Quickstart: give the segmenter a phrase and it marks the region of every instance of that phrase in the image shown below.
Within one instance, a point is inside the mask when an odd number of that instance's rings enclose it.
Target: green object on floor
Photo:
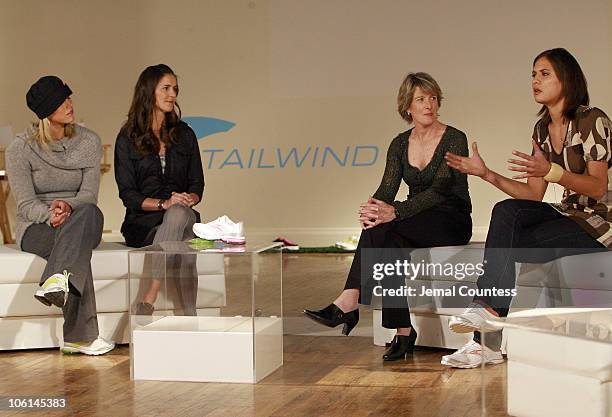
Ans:
[[[284,253],[288,254],[295,253],[354,253],[355,251],[351,250],[347,250],[333,246],[327,246],[325,247],[301,247],[297,250],[292,250],[284,249]],[[188,242],[192,248],[196,250],[211,249],[219,246],[216,241],[214,241],[198,238],[193,239]]]

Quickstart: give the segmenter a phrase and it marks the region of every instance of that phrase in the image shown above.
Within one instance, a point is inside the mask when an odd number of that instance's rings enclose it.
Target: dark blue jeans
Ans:
[[[560,257],[605,250],[604,246],[591,236],[574,221],[562,215],[548,204],[537,201],[509,199],[496,204],[493,209],[485,247],[484,260],[484,274],[479,278],[477,285],[479,289],[493,288],[502,289],[514,289],[516,282],[515,262],[545,263]],[[495,297],[485,296],[476,296],[474,300],[492,307],[501,317],[507,316],[512,299],[510,296]],[[479,341],[479,336],[476,332],[474,340]]]

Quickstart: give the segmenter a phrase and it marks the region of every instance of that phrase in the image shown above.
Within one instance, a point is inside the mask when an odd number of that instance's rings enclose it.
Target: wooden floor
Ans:
[[[428,417],[505,416],[505,365],[487,367],[483,375],[480,370],[457,370],[440,365],[440,357],[450,351],[421,348],[408,360],[384,365],[381,359],[384,349],[373,345],[371,337],[327,337],[289,334],[284,337],[284,366],[258,384],[181,383],[175,382],[129,381],[129,348],[122,346],[102,357],[66,356],[54,350],[0,352],[0,396],[25,395],[67,396],[70,408],[64,412],[12,412],[0,409],[0,415],[133,416],[291,416],[403,416]],[[283,268],[284,310],[286,317],[299,321],[302,308],[322,306],[330,302],[342,287],[351,258],[344,255],[290,255],[285,257]],[[484,397],[480,394],[483,383],[486,388]]]

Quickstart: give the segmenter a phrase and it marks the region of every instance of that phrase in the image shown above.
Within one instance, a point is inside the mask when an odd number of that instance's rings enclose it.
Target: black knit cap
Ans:
[[[44,76],[31,86],[26,95],[27,106],[35,113],[40,120],[44,119],[50,115],[72,94],[72,90],[59,78],[55,76]]]

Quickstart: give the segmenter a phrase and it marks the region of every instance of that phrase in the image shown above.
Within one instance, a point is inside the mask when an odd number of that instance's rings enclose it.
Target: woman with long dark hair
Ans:
[[[23,251],[33,253],[47,260],[35,298],[47,306],[54,305],[61,308],[64,316],[62,352],[100,355],[109,352],[116,345],[99,337],[95,296],[91,266],[92,250],[100,243],[103,226],[103,215],[97,206],[102,148],[100,139],[96,133],[76,124],[71,89],[57,76],[44,76],[32,85],[26,95],[27,106],[38,116],[38,122],[12,142],[6,153],[7,172],[17,205],[17,242]]]
[[[477,331],[495,331],[496,327],[487,325],[487,321],[507,316],[515,287],[515,262],[547,262],[558,257],[606,249],[612,247],[612,215],[611,186],[608,182],[608,174],[612,163],[610,142],[612,131],[612,123],[602,110],[590,106],[586,79],[576,59],[565,49],[557,48],[542,52],[534,59],[532,71],[532,90],[535,101],[542,106],[534,128],[531,155],[514,150],[510,170],[520,173],[511,180],[489,169],[478,152],[476,144],[472,145],[473,155],[468,157],[447,153],[448,164],[459,171],[482,178],[514,198],[497,203],[493,210],[486,242],[484,274],[478,279],[479,294],[464,313],[453,318],[449,323],[452,330],[462,333]],[[487,363],[501,363],[503,359],[499,350],[501,339],[498,333],[487,346],[482,346],[477,332],[474,340],[453,354],[443,357],[442,363],[451,366],[466,368],[479,366],[483,357]],[[562,200],[555,204],[543,203],[542,199],[549,183],[558,183],[565,188]],[[517,181],[526,178],[527,182]]]
[[[199,213],[191,208],[202,200],[204,179],[197,139],[192,129],[182,121],[177,99],[179,90],[176,75],[168,65],[160,64],[145,68],[137,80],[127,120],[118,135],[115,148],[115,175],[120,197],[127,211],[121,230],[128,246],[141,247],[156,243],[187,240],[194,237],[192,230],[193,224],[199,221]],[[153,263],[153,279],[143,298],[136,306],[136,314],[152,314],[163,271],[163,260],[155,259]],[[187,314],[195,314],[195,289],[193,279],[179,279],[179,290]],[[182,265],[175,265],[181,276],[197,279],[194,262],[189,256],[182,256],[175,260]]]

